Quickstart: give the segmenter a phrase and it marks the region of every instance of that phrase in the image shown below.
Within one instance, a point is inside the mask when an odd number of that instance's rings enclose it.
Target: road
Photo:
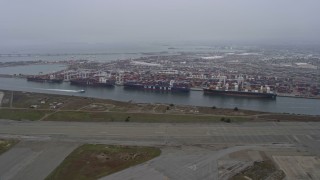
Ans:
[[[51,172],[54,168],[70,152],[79,144],[86,143],[97,143],[116,144],[139,145],[158,146],[162,148],[162,155],[159,157],[149,162],[106,177],[104,179],[150,179],[151,176],[154,179],[178,179],[183,176],[186,179],[217,179],[218,175],[217,164],[217,159],[226,154],[240,149],[283,146],[291,146],[304,148],[308,150],[311,154],[319,157],[320,153],[320,123],[314,122],[287,122],[223,123],[195,124],[181,123],[176,124],[162,123],[107,123],[83,122],[20,121],[0,120],[0,138],[18,138],[23,141],[17,145],[11,150],[0,156],[0,174],[3,179],[41,179]],[[220,150],[214,150],[202,147],[204,146],[209,147],[225,146],[230,148]],[[34,169],[42,169],[41,178],[36,178],[38,175]],[[43,168],[39,165],[44,162],[48,163]],[[23,158],[20,162],[18,158]],[[9,172],[14,172],[14,176]],[[16,157],[12,161],[12,157]]]

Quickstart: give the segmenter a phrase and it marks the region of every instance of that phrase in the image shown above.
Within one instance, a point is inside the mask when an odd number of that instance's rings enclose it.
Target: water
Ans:
[[[291,98],[287,97],[279,97],[275,100],[234,97],[204,95],[202,91],[192,91],[189,93],[159,93],[146,91],[132,90],[126,90],[122,87],[117,86],[113,88],[94,87],[84,87],[72,86],[66,82],[60,84],[48,83],[41,83],[26,81],[25,79],[13,78],[0,78],[0,89],[11,90],[34,92],[67,95],[90,97],[116,100],[123,101],[128,101],[148,103],[169,103],[184,105],[208,106],[210,107],[215,106],[219,108],[232,108],[237,107],[241,109],[245,109],[269,112],[273,112],[315,115],[320,115],[319,106],[320,108],[320,100],[314,99]],[[78,91],[82,89],[87,91],[83,93],[78,93]]]
[[[0,54],[4,54],[3,56],[0,56],[0,62],[26,61],[35,61],[40,60],[52,62],[52,61],[73,60],[91,60],[95,61],[108,62],[114,60],[120,60],[148,56],[149,54],[144,53],[159,54],[165,51],[170,51],[168,48],[167,46],[159,45],[152,45],[100,45],[83,45],[79,46],[75,45],[69,46],[62,45],[57,47],[38,47],[32,48],[32,47],[8,49],[0,49]],[[21,54],[21,57],[8,57],[6,54]],[[170,50],[173,52],[176,52],[174,50]]]
[[[31,65],[21,66],[5,67],[1,67],[0,70],[0,74],[7,74],[12,75],[17,74],[32,75],[36,75],[40,73],[41,71],[44,75],[45,74],[51,73],[66,69],[67,67],[67,65],[61,64],[42,64],[40,65]]]
[[[55,55],[50,56],[46,55],[35,55],[23,57],[10,57],[4,56],[0,57],[0,62],[8,62],[27,61],[36,61],[41,60],[50,62],[57,61],[76,60],[89,60],[105,62],[109,62],[113,60],[121,60],[140,57],[144,56],[138,53],[118,54],[114,54],[110,53],[112,54],[108,54],[88,55]]]
[[[210,53],[218,51],[212,46],[189,45],[177,44],[170,45],[166,44],[148,44],[140,45],[134,44],[136,45],[120,46],[111,45],[107,46],[96,46],[92,45],[77,47],[66,47],[64,46],[52,48],[44,47],[28,48],[0,49],[0,54],[4,54],[3,56],[0,56],[0,62],[28,61],[35,61],[40,60],[52,62],[52,61],[73,60],[91,60],[95,61],[108,62],[114,60],[122,60],[126,59],[144,57],[152,55],[167,55],[178,54],[182,52],[187,52]],[[21,57],[9,57],[5,54],[20,54],[24,56]],[[219,49],[218,52],[230,52],[231,50],[227,50]],[[232,50],[234,52],[237,50]]]

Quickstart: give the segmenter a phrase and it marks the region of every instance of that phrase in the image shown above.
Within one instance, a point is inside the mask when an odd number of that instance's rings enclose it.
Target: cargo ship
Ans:
[[[47,80],[41,77],[33,76],[28,76],[27,79],[27,81],[41,82],[45,82]]]
[[[48,76],[27,76],[27,81],[40,82],[45,83],[43,82],[52,83],[61,83],[63,82],[63,78],[57,78],[52,75]]]
[[[177,83],[173,80],[172,79],[169,83],[167,82],[157,81],[159,82],[151,82],[153,83],[148,82],[130,81],[124,82],[123,85],[125,89],[131,89],[146,90],[162,92],[186,92],[184,93],[190,92],[190,88],[188,84],[184,83]]]
[[[114,80],[110,80],[103,77],[98,77],[100,78],[82,78],[74,79],[70,80],[70,84],[73,85],[81,86],[85,86],[102,87],[113,87],[115,85],[115,81]]]
[[[277,94],[272,92],[269,87],[267,87],[263,88],[262,85],[260,91],[258,90],[252,90],[250,91],[246,89],[243,91],[238,89],[238,85],[235,85],[235,89],[231,90],[225,89],[220,89],[219,87],[213,88],[207,87],[203,88],[203,90],[205,94],[214,95],[233,96],[243,97],[256,98],[261,98],[276,99],[277,95]]]
[[[255,98],[265,98],[276,99],[277,95],[278,94],[272,93],[264,93],[258,92],[240,91],[236,91],[218,90],[207,88],[205,88],[203,89],[205,94],[219,95],[230,96],[250,97]]]

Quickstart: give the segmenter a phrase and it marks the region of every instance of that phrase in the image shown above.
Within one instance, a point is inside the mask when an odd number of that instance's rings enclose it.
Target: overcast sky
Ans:
[[[96,43],[148,42],[201,41],[290,41],[294,42],[301,41],[320,42],[320,0],[0,0],[0,45],[55,43],[69,43],[73,42]]]

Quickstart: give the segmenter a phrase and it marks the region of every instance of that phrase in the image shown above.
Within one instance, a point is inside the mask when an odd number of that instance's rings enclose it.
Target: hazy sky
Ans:
[[[150,42],[199,41],[213,41],[217,40],[240,41],[307,41],[320,42],[320,0],[0,0],[0,45],[55,43],[81,42],[92,43]]]

